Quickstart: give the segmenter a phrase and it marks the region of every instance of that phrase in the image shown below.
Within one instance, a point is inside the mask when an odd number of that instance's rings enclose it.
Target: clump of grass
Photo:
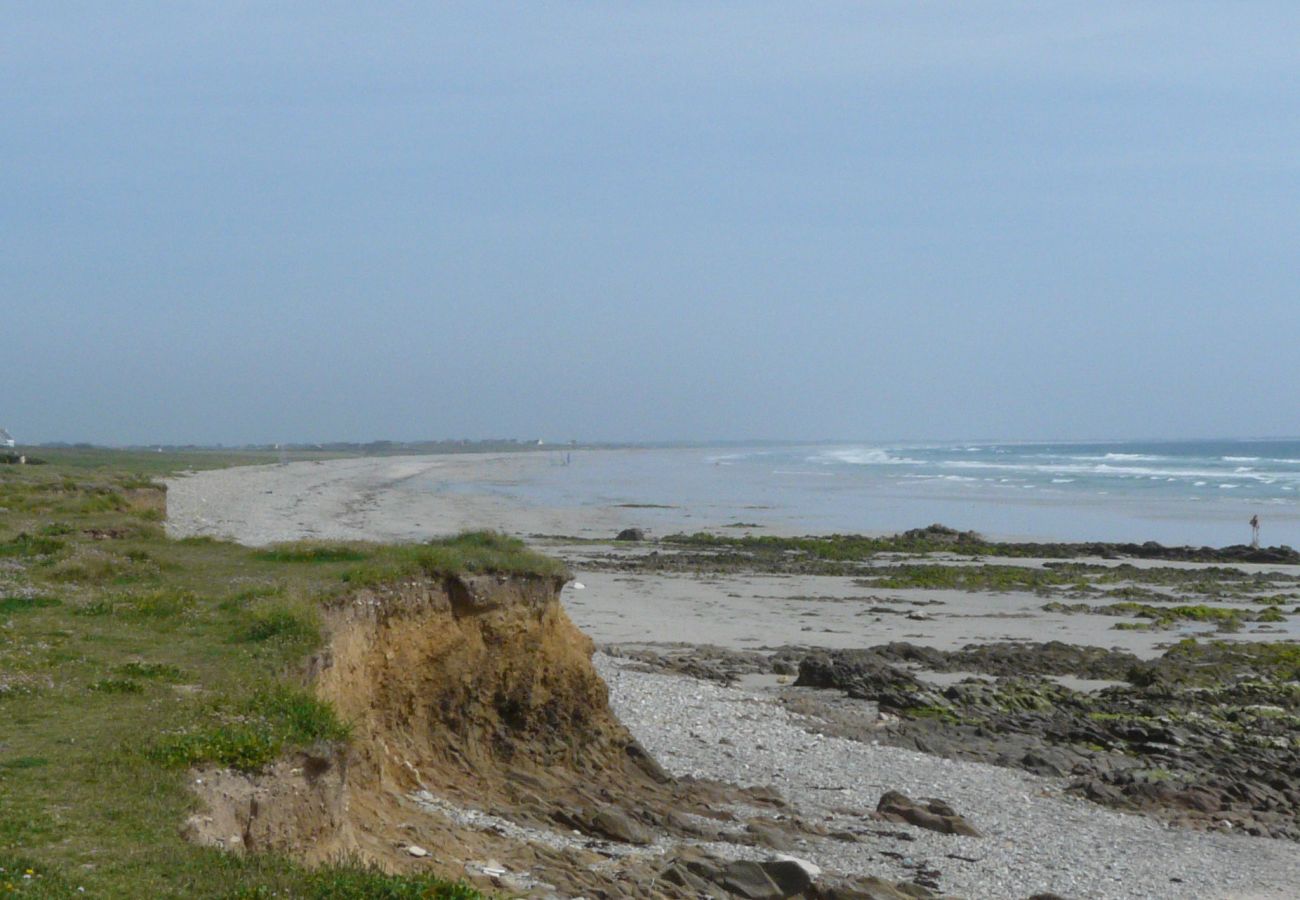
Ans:
[[[220,601],[217,605],[218,609],[227,612],[237,612],[248,608],[254,601],[268,598],[284,596],[284,587],[280,584],[267,584],[246,588],[238,591]]]
[[[313,644],[319,641],[320,634],[318,621],[307,610],[295,609],[286,605],[277,605],[253,612],[249,620],[239,633],[238,639],[247,642],[265,642],[273,640],[287,642],[300,642],[306,644]]]
[[[129,679],[108,678],[97,681],[90,685],[90,690],[100,693],[113,694],[142,694],[145,688],[139,682]]]
[[[15,596],[13,597],[0,597],[0,615],[18,612],[24,612],[42,608],[46,608],[60,605],[61,601],[55,598],[44,597],[40,596],[28,597]]]
[[[149,758],[162,765],[170,767],[185,767],[203,763],[212,763],[250,772],[260,770],[278,756],[282,748],[267,727],[234,723],[207,728],[194,732],[173,735],[158,742],[148,752]]]
[[[70,556],[56,561],[45,570],[44,577],[52,581],[97,585],[123,584],[156,577],[159,573],[159,567],[150,559],[132,559],[124,555],[82,545]]]
[[[320,741],[334,742],[348,739],[351,728],[340,721],[330,705],[304,690],[279,685],[255,692],[243,707],[245,712],[279,725],[284,740],[290,744],[304,745]]]
[[[192,592],[172,589],[159,589],[137,594],[121,594],[109,597],[102,597],[84,604],[75,610],[76,614],[84,616],[116,616],[124,618],[162,620],[177,617],[190,610],[197,604],[198,598]]]
[[[93,617],[112,615],[116,608],[116,604],[113,601],[106,598],[100,598],[77,606],[73,611],[74,615]]]
[[[187,547],[208,547],[228,543],[210,535],[195,535],[181,538],[176,541],[177,544]]]
[[[278,544],[255,554],[255,558],[265,561],[291,563],[357,562],[369,559],[373,552],[360,545],[349,544],[304,542]]]
[[[480,531],[418,545],[400,545],[379,547],[367,564],[346,571],[342,577],[349,585],[362,586],[414,577],[444,577],[452,575],[489,573],[533,577],[568,578],[569,572],[562,562],[528,549],[522,541],[496,532]]]
[[[28,557],[51,556],[63,550],[67,546],[65,542],[56,538],[47,536],[36,536],[23,532],[10,540],[0,543],[0,557]]]
[[[18,770],[43,767],[48,765],[48,760],[42,757],[28,756],[24,756],[6,760],[0,760],[0,769],[13,771]]]
[[[339,720],[332,707],[304,691],[283,686],[258,690],[232,710],[222,711],[222,720],[201,728],[171,735],[156,743],[148,752],[148,757],[165,766],[178,767],[209,763],[231,767],[244,771],[259,771],[287,750],[324,742],[346,741],[350,733],[349,727]]]
[[[190,591],[170,589],[160,589],[126,597],[121,605],[129,615],[145,618],[165,618],[177,616],[193,608],[197,602],[197,596]]]
[[[120,674],[129,678],[155,679],[170,682],[179,682],[185,679],[185,672],[172,664],[131,662],[118,667],[116,671]]]
[[[347,861],[325,865],[312,871],[307,880],[306,889],[312,900],[480,900],[483,895],[463,882],[451,882],[430,874],[388,874],[374,864],[353,860]]]
[[[85,897],[85,893],[77,892],[70,882],[48,867],[29,857],[14,854],[9,850],[0,849],[0,896],[41,898],[41,900],[64,900],[64,898]]]
[[[91,490],[80,502],[80,512],[87,513],[120,512],[128,509],[129,504],[126,498],[120,493],[114,490],[106,489]]]

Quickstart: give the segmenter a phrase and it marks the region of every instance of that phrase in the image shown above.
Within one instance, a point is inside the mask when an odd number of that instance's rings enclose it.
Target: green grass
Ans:
[[[374,553],[373,548],[363,544],[341,544],[302,542],[279,544],[256,554],[258,559],[277,562],[294,563],[354,562],[370,558]]]
[[[0,597],[0,615],[22,612],[59,605],[61,601],[55,598],[36,596],[38,597]]]
[[[144,692],[144,686],[138,682],[130,679],[106,678],[97,681],[90,685],[90,690],[110,694],[139,694]]]
[[[0,600],[0,869],[0,898],[12,882],[16,897],[478,897],[467,888],[427,877],[391,877],[353,862],[311,871],[277,857],[236,857],[188,844],[178,834],[196,802],[187,785],[187,767],[208,762],[256,771],[294,749],[336,745],[349,739],[349,725],[289,676],[321,642],[320,606],[366,582],[393,574],[434,576],[497,571],[553,577],[562,567],[510,540],[485,533],[418,547],[323,544],[254,550],[216,539],[168,540],[159,525],[166,494],[150,477],[193,465],[227,464],[231,459],[214,455],[118,454],[98,450],[49,453],[47,466],[0,466]]]
[[[481,531],[466,533],[449,539],[416,545],[378,546],[370,560],[343,573],[343,580],[355,587],[418,577],[444,577],[449,575],[494,573],[529,577],[568,578],[569,572],[563,563],[528,549],[520,540],[492,532]]]
[[[319,743],[338,743],[348,739],[350,728],[338,719],[331,707],[302,690],[279,685],[259,690],[240,703],[215,703],[209,713],[210,721],[196,728],[164,736],[145,752],[149,758],[169,767],[185,767],[206,763],[213,763],[246,771],[259,771],[289,750],[309,747]]]

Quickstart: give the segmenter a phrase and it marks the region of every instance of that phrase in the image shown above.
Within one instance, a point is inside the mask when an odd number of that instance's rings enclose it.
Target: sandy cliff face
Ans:
[[[644,752],[608,708],[607,690],[591,664],[592,643],[568,619],[558,600],[562,581],[548,578],[471,576],[415,580],[364,589],[326,608],[327,643],[307,672],[319,696],[330,701],[354,730],[349,746],[301,753],[254,777],[219,769],[197,774],[197,788],[210,808],[186,825],[192,839],[237,850],[276,850],[315,862],[347,851],[394,868],[430,865],[459,878],[467,861],[495,859],[514,871],[544,871],[548,882],[579,890],[592,886],[584,873],[594,860],[581,844],[593,837],[639,846],[673,828],[674,809],[711,813],[703,805],[716,798],[714,787],[674,784]],[[505,835],[468,823],[460,810],[485,811],[526,831]],[[430,858],[411,858],[411,844],[429,849]]]
[[[572,625],[559,602],[560,580],[474,576],[410,582],[362,591],[327,612],[330,642],[314,666],[317,689],[355,729],[349,780],[370,790],[412,790],[430,786],[480,802],[511,799],[516,792],[506,786],[521,779],[611,785],[654,781],[659,774],[608,708],[607,689],[591,665],[592,642]]]

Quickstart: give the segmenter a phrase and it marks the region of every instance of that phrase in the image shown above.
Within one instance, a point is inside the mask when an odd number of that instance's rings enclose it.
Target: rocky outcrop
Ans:
[[[1243,643],[1183,641],[1155,660],[1140,660],[1126,652],[1060,644],[992,644],[948,652],[902,644],[808,654],[800,664],[798,685],[835,688],[893,714],[864,724],[834,725],[835,734],[879,740],[924,752],[1024,769],[1040,775],[1069,778],[1072,792],[1107,805],[1148,812],[1183,825],[1300,840],[1300,744],[1295,737],[1300,719],[1300,649],[1289,643]],[[926,683],[902,665],[936,671],[974,671],[996,680],[971,678],[941,688]],[[1117,684],[1099,691],[1077,691],[1042,676],[1049,675],[1110,679]]]
[[[973,837],[982,837],[981,833],[945,801],[933,798],[917,801],[898,791],[887,791],[881,798],[877,807],[877,815],[887,821],[906,823],[940,833]]]

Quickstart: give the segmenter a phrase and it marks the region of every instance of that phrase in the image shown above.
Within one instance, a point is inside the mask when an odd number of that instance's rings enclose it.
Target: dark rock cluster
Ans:
[[[872,730],[871,737],[927,752],[1025,769],[1039,774],[1070,778],[1072,791],[1103,804],[1152,812],[1179,823],[1300,840],[1300,645],[1203,643],[1185,640],[1154,661],[1142,661],[1127,653],[1059,644],[973,646],[951,653],[897,643],[864,650],[811,653],[800,663],[798,685],[838,689],[896,715]],[[943,671],[968,671],[995,677],[992,681],[973,677],[946,687],[930,686],[905,666]],[[1113,679],[1122,683],[1096,692],[1075,691],[1044,677],[1050,674]]]

